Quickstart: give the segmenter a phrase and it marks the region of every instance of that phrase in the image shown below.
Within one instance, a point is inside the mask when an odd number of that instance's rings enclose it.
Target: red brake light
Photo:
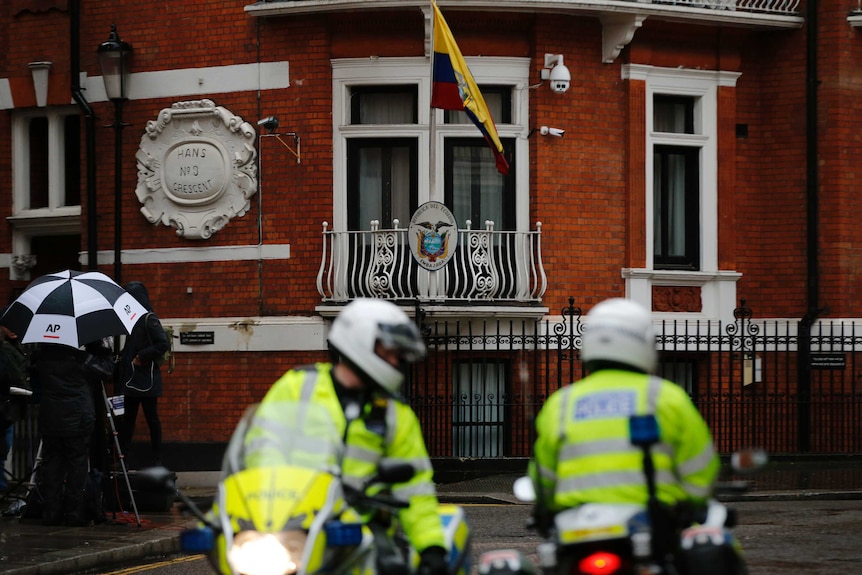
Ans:
[[[589,575],[613,575],[621,566],[621,560],[619,556],[615,554],[606,552],[597,552],[581,560],[578,565],[580,574]]]

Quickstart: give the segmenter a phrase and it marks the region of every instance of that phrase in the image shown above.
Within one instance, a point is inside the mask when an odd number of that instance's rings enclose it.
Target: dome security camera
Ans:
[[[553,67],[550,72],[550,87],[553,92],[560,94],[567,92],[570,86],[571,80],[571,75],[568,69],[564,64],[560,63]]]
[[[541,80],[549,80],[549,84],[552,91],[559,94],[567,92],[570,86],[571,80],[571,75],[569,70],[564,64],[564,58],[562,54],[557,54],[547,53],[544,57],[544,67],[541,71]]]

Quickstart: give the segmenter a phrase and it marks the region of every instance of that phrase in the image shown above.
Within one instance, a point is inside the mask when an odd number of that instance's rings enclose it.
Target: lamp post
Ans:
[[[115,185],[114,254],[114,280],[121,285],[121,281],[122,179],[121,169],[122,151],[122,130],[126,125],[122,119],[123,104],[127,97],[129,74],[128,57],[132,52],[131,45],[121,40],[117,32],[116,25],[112,24],[109,39],[101,44],[98,48],[99,59],[107,98],[113,102],[115,111],[113,124],[109,127],[114,127],[115,139],[115,164],[114,169]]]

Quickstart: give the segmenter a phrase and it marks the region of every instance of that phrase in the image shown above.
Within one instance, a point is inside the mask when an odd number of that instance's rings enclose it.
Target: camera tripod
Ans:
[[[141,527],[141,522],[126,466],[124,457],[120,445],[117,431],[114,420],[114,407],[107,395],[105,388],[104,382],[101,382],[102,394],[106,409],[106,417],[109,423],[111,433],[116,451],[117,457],[120,463],[126,486],[128,490],[130,500],[134,513],[137,526]]]

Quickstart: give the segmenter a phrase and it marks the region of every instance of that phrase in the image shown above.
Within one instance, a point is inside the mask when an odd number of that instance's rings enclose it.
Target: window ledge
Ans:
[[[743,274],[732,271],[687,271],[657,270],[633,268],[624,268],[621,275],[625,279],[650,279],[653,285],[677,285],[702,286],[709,282],[718,281],[737,281]]]
[[[743,274],[733,271],[722,271],[718,270],[697,272],[689,271],[659,270],[624,268],[621,275],[625,279],[627,296],[643,305],[649,309],[653,308],[653,287],[664,286],[695,287],[701,289],[701,300],[702,308],[700,312],[655,312],[654,316],[659,319],[690,320],[733,320],[733,313],[737,303],[736,284]]]
[[[79,234],[80,230],[81,206],[72,206],[60,208],[21,211],[16,215],[7,217],[7,221],[15,230],[24,232],[33,235],[45,234],[56,235]]]

